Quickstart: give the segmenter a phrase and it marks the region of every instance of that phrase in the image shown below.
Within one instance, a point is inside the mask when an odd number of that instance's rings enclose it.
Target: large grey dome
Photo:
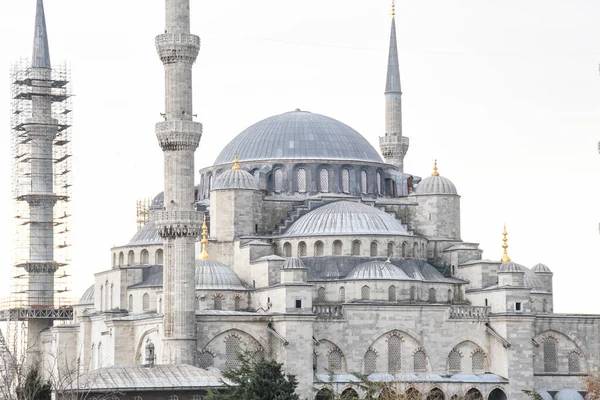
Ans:
[[[370,261],[356,266],[348,275],[345,279],[366,280],[415,280],[409,277],[405,272],[390,262],[388,261]]]
[[[358,234],[373,235],[408,235],[407,231],[398,220],[391,215],[377,208],[360,203],[345,201],[338,201],[320,207],[299,218],[287,231],[284,236],[293,236],[354,235]]]
[[[221,152],[215,161],[215,165],[227,164],[231,163],[237,153],[240,162],[252,161],[301,159],[306,160],[320,159],[335,160],[361,161],[383,163],[382,159],[374,148],[365,138],[352,128],[334,119],[318,114],[297,110],[267,118],[247,128],[233,139]]]
[[[224,264],[217,261],[209,260],[196,260],[195,279],[195,290],[244,290],[246,289],[237,274],[230,268]]]
[[[218,177],[214,185],[213,190],[234,189],[238,189],[259,190],[258,184],[255,178],[251,174],[246,171],[237,169],[239,170],[232,169],[226,171]]]

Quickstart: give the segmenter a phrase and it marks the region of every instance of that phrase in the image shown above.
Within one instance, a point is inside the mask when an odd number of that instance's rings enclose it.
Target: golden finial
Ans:
[[[211,258],[210,257],[207,250],[208,239],[207,238],[208,234],[207,231],[208,229],[206,223],[206,214],[204,214],[204,216],[202,228],[202,238],[201,242],[202,246],[202,252],[200,256],[201,261],[202,260],[208,260]]]
[[[501,260],[503,263],[508,262],[512,261],[511,260],[507,253],[508,244],[507,243],[507,237],[506,224],[504,224],[503,239],[503,243],[502,247],[504,252],[503,256]]]
[[[431,175],[434,176],[439,176],[437,165],[437,158],[434,162],[434,167],[433,171]]]
[[[392,0],[392,18],[395,18],[395,0]]]
[[[232,167],[232,170],[240,170],[240,168],[238,160],[238,156],[237,151],[234,156],[234,163]]]

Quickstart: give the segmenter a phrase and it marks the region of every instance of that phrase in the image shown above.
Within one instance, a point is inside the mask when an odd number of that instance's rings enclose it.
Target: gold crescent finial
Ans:
[[[392,0],[392,17],[395,18],[395,0]]]
[[[501,260],[503,263],[512,261],[508,255],[507,250],[508,246],[507,241],[507,237],[506,224],[504,224],[503,239],[503,244],[502,246],[504,254]]]
[[[234,156],[234,163],[232,167],[232,170],[240,170],[240,168],[238,160],[238,156],[237,151]]]
[[[439,176],[439,174],[437,166],[437,158],[434,162],[434,167],[433,171],[431,175],[434,176]]]
[[[207,240],[208,235],[207,231],[208,229],[206,223],[206,214],[204,214],[202,229],[202,238],[201,242],[202,246],[202,252],[200,256],[201,261],[202,260],[208,260],[211,258],[210,257],[207,250],[208,238]]]

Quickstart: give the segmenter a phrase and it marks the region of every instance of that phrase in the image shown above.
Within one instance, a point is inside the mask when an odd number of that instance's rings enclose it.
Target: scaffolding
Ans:
[[[136,201],[136,217],[137,231],[141,230],[146,223],[150,221],[150,212],[151,198],[147,198]]]

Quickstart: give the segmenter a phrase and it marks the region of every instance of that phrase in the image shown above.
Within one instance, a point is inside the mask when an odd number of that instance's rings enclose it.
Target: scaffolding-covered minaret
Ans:
[[[195,242],[200,233],[202,221],[199,214],[194,208],[194,153],[199,144],[202,132],[202,124],[193,121],[192,88],[192,67],[200,49],[200,40],[198,36],[190,34],[190,0],[165,0],[166,16],[165,33],[156,37],[156,47],[165,70],[165,120],[156,124],[156,134],[164,155],[164,209],[154,212],[157,228],[164,242],[164,307],[163,326],[164,332],[163,363],[172,364],[194,364],[196,345],[195,297],[194,286],[195,264]]]
[[[69,72],[67,67],[52,68],[50,58],[43,0],[37,0],[32,62],[22,61],[14,66],[11,77],[12,89],[12,117],[13,185],[16,218],[15,249],[16,258],[11,299],[2,304],[0,316],[9,321],[26,321],[27,333],[19,347],[28,352],[29,362],[35,362],[39,346],[38,339],[40,331],[52,325],[55,319],[70,319],[73,314],[65,295],[68,289],[66,268],[69,260],[67,252],[69,246],[68,233],[70,177],[71,173],[70,160],[70,117],[71,113]],[[16,332],[9,332],[9,342],[16,336]]]

